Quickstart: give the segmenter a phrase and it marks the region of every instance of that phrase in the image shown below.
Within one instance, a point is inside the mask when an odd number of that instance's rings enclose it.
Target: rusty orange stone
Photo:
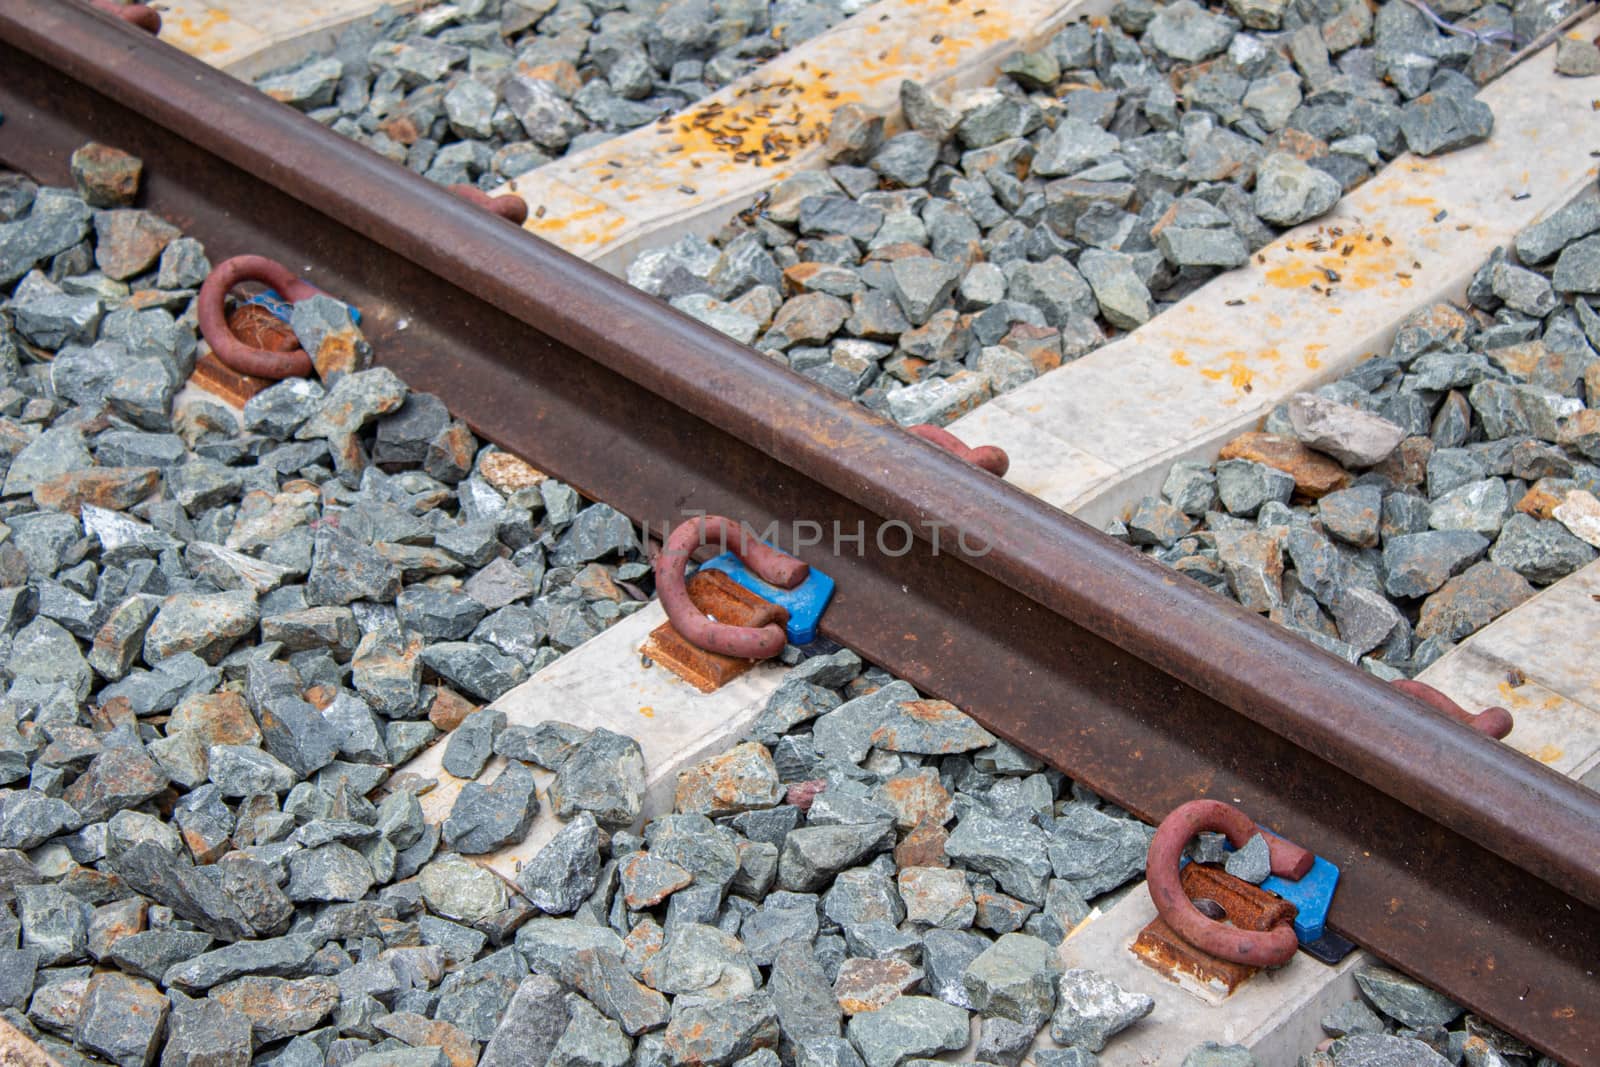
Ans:
[[[915,771],[898,773],[885,780],[879,790],[879,797],[895,812],[897,826],[903,829],[911,829],[924,824],[943,825],[953,816],[952,798],[941,782],[936,768],[926,767]]]
[[[475,1067],[478,1057],[477,1045],[467,1033],[447,1021],[430,1019],[416,1013],[400,1012],[382,1017],[374,1024],[376,1028],[414,1048],[439,1048],[449,1061],[451,1067]]]
[[[518,63],[517,68],[518,73],[525,76],[550,82],[563,96],[569,98],[580,90],[583,84],[581,76],[573,63],[567,60],[558,60],[550,62],[537,64]]]
[[[874,248],[867,257],[868,262],[878,261],[885,262],[892,262],[909,258],[931,258],[932,254],[926,247],[909,242],[895,242]]]
[[[495,489],[505,495],[509,495],[519,490],[538,487],[548,476],[520,458],[510,453],[497,451],[486,454],[479,462],[479,474]]]
[[[172,713],[168,725],[168,732],[190,732],[198,735],[208,748],[213,745],[255,745],[261,742],[261,733],[242,695],[231,691],[221,691],[216,693],[191,696],[179,703]]]
[[[1545,478],[1536,482],[1515,505],[1516,510],[1541,520],[1554,519],[1554,509],[1563,502],[1568,489],[1551,484],[1556,480]]]
[[[402,112],[379,123],[378,129],[395,142],[408,147],[414,144],[423,135],[414,117]]]
[[[1302,131],[1291,128],[1284,128],[1276,133],[1265,142],[1264,150],[1269,153],[1275,151],[1288,153],[1303,161],[1308,161],[1328,155],[1329,149],[1327,143]]]
[[[304,699],[319,711],[326,710],[336,698],[339,691],[337,687],[319,684],[307,688],[304,693]]]
[[[472,469],[473,459],[477,449],[477,440],[463,421],[455,420],[429,444],[428,463],[430,471],[438,468],[441,462],[460,471],[464,474]]]
[[[1424,484],[1427,476],[1427,464],[1435,448],[1430,438],[1418,435],[1404,439],[1391,455],[1372,470],[1388,478],[1398,487],[1416,487]]]
[[[842,1011],[852,1015],[879,1010],[910,990],[921,980],[922,972],[904,961],[896,959],[878,959],[848,958],[841,965],[834,986],[834,996]]]
[[[114,696],[91,711],[91,721],[95,729],[101,731],[109,731],[125,725],[137,728],[138,718],[131,705],[131,701],[126,696]]]
[[[1036,326],[1029,323],[1017,323],[1002,339],[1001,344],[1021,353],[1029,359],[1038,373],[1043,374],[1061,366],[1060,333],[1057,328]]]
[[[1351,477],[1336,461],[1312,450],[1293,437],[1262,432],[1247,432],[1226,443],[1219,454],[1219,460],[1240,459],[1254,461],[1290,474],[1295,479],[1296,492],[1314,499],[1347,486]]]
[[[476,705],[447,686],[438,685],[428,709],[428,720],[443,733],[452,732],[469,715],[479,709]]]
[[[894,860],[897,868],[924,867],[949,867],[949,861],[945,849],[949,834],[944,827],[935,823],[925,822],[912,829],[894,848]]]
[[[118,512],[132,506],[154,491],[159,482],[159,470],[146,467],[99,467],[85,470],[69,471],[35,487],[33,491],[33,501],[41,509],[79,515],[84,503]]]

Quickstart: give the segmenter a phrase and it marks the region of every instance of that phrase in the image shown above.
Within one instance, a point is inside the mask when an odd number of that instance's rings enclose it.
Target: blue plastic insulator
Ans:
[[[274,290],[268,289],[248,299],[245,303],[260,305],[286,324],[290,323],[294,306]],[[346,305],[353,323],[359,327],[361,320],[361,311],[352,305]]]
[[[835,588],[834,579],[812,565],[806,579],[793,589],[783,589],[769,584],[750,571],[734,553],[726,552],[702,564],[702,568],[716,569],[725,573],[738,584],[758,596],[788,610],[789,618],[785,628],[788,643],[798,646],[808,645],[816,639],[818,624]]]

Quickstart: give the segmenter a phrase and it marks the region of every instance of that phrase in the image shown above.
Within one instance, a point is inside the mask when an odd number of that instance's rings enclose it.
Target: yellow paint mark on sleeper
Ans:
[[[653,706],[643,706],[639,708],[640,714],[647,718],[653,719],[655,716]]]
[[[1191,362],[1183,349],[1174,349],[1171,353],[1171,361],[1178,366],[1190,366]]]
[[[1565,754],[1563,749],[1553,744],[1547,744],[1527,753],[1528,755],[1542,763],[1549,764],[1558,760]]]

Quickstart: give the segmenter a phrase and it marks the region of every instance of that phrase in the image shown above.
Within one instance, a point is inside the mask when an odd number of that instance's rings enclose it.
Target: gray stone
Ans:
[[[505,713],[489,707],[468,715],[451,733],[441,762],[444,770],[458,778],[475,779],[481,772],[493,752],[495,736],[504,728],[506,721]]]
[[[257,88],[272,98],[302,110],[310,110],[326,106],[332,102],[344,70],[343,65],[336,57],[317,57],[287,72],[264,78],[257,82]]]
[[[488,645],[481,645],[475,641],[441,641],[422,650],[422,664],[457,688],[483,701],[493,701],[528,678],[528,669],[515,659]]]
[[[1039,1026],[1019,1023],[1006,1018],[987,1016],[983,1018],[979,1039],[973,1055],[977,1061],[994,1064],[998,1067],[1017,1067],[1031,1046],[1037,1034]]]
[[[1600,293],[1600,236],[1589,236],[1565,246],[1557,260],[1551,282],[1556,292],[1567,294],[1583,294],[1592,295]]]
[[[503,1017],[478,1061],[479,1067],[527,1067],[546,1063],[566,1030],[569,1022],[569,1010],[560,984],[551,977],[535,974],[520,981]]]
[[[393,563],[371,547],[328,527],[316,533],[312,564],[306,583],[307,602],[313,606],[345,605],[358,600],[386,603],[394,600],[401,588],[401,572]]]
[[[1284,152],[1274,152],[1265,157],[1257,169],[1254,209],[1258,216],[1278,226],[1289,227],[1323,215],[1337,203],[1343,191],[1339,182],[1331,176]]]
[[[1190,1050],[1186,1055],[1180,1067],[1259,1067],[1258,1062],[1247,1047],[1237,1044],[1224,1045],[1218,1042],[1207,1041]]]
[[[1413,1038],[1395,1035],[1361,1033],[1348,1036],[1335,1041],[1328,1051],[1332,1067],[1445,1067],[1452,1062],[1422,1041]]]
[[[562,968],[562,978],[588,997],[601,1012],[617,1022],[624,1032],[632,1036],[658,1028],[668,1018],[668,1003],[665,997],[635,980],[625,967],[620,954],[609,948],[584,948],[576,951]]]
[[[565,760],[590,734],[588,730],[555,720],[544,720],[531,726],[511,725],[500,731],[494,738],[494,754],[531,763],[551,771],[557,770]]]
[[[1389,595],[1396,597],[1421,597],[1435,591],[1449,579],[1483,557],[1489,546],[1487,539],[1470,529],[1410,534],[1389,538],[1383,548],[1384,589]]]
[[[1227,21],[1212,15],[1191,0],[1179,0],[1160,9],[1147,28],[1146,43],[1165,56],[1187,63],[1195,63],[1226,50],[1234,34],[1233,26]]]
[[[1532,317],[1544,317],[1557,307],[1557,299],[1548,279],[1533,271],[1504,262],[1493,264],[1490,273],[1490,289],[1494,296],[1513,310]]]
[[[1493,537],[1498,534],[1511,503],[1505,481],[1499,478],[1487,478],[1465,483],[1439,496],[1431,502],[1429,525],[1436,530],[1472,530],[1487,537]]]
[[[139,744],[124,744],[107,748],[94,757],[87,768],[62,794],[62,799],[73,806],[86,824],[107,819],[120,810],[140,804],[154,797],[167,787],[168,778]]]
[[[600,881],[601,864],[599,827],[590,813],[582,811],[564,827],[529,861],[523,865],[517,876],[517,886],[537,908],[548,914],[561,915],[571,913],[594,892]]]
[[[1032,166],[1032,172],[1043,177],[1053,177],[1069,175],[1082,170],[1090,164],[1116,151],[1120,144],[1119,137],[1084,119],[1069,116],[1059,122],[1055,130],[1040,146]]]
[[[1059,1000],[1051,1022],[1051,1037],[1060,1044],[1080,1047],[1095,1053],[1102,1051],[1110,1038],[1151,1013],[1154,1008],[1154,1000],[1146,995],[1126,992],[1108,979],[1090,970],[1074,968],[1064,971],[1058,983]]]
[[[450,641],[464,639],[470,635],[485,615],[484,607],[463,592],[413,586],[401,592],[396,599],[396,607],[401,625],[431,641]]]
[[[948,302],[961,276],[960,270],[950,264],[928,257],[906,257],[893,262],[890,266],[895,295],[902,310],[911,324],[917,326],[924,325],[935,311]]]
[[[1272,502],[1287,504],[1294,491],[1294,478],[1286,472],[1250,460],[1232,459],[1218,462],[1216,466],[1217,491],[1220,501],[1229,514],[1244,517],[1253,517],[1266,505]]]
[[[1508,517],[1489,553],[1492,562],[1511,568],[1535,584],[1550,584],[1583,567],[1597,556],[1595,550],[1585,542],[1574,536],[1559,522],[1552,520],[1542,521],[1518,512]]]
[[[567,1025],[548,1056],[548,1067],[626,1067],[630,1060],[631,1043],[618,1025],[605,1017],[580,996],[573,994],[566,998]]]
[[[0,848],[15,849],[31,849],[64,832],[77,828],[83,822],[78,812],[70,805],[59,799],[31,789],[8,790],[0,794]]]
[[[22,948],[37,950],[39,966],[52,966],[81,959],[86,955],[90,907],[60,887],[44,885],[24,885],[16,887],[17,910],[22,929]]]
[[[294,432],[297,440],[326,439],[336,441],[355,433],[379,417],[398,410],[407,395],[406,385],[385,366],[346,374],[337,380],[318,404],[313,414]]]
[[[1228,269],[1242,265],[1249,261],[1249,251],[1238,233],[1234,229],[1174,225],[1163,228],[1157,239],[1157,246],[1169,264],[1175,267],[1212,267]]]
[[[284,793],[294,786],[298,778],[294,771],[272,755],[252,746],[240,745],[213,745],[207,753],[210,780],[215,783],[226,797],[240,798],[260,793]]]
[[[1033,824],[999,820],[975,811],[962,817],[946,843],[945,851],[950,858],[970,869],[992,875],[1005,891],[1032,903],[1042,903],[1052,868],[1047,852],[1050,840]]]
[[[112,972],[95,975],[88,983],[75,1034],[75,1043],[85,1050],[121,1067],[149,1067],[154,1063],[170,1005],[167,997],[146,980]]]
[[[783,1040],[802,1047],[818,1039],[838,1038],[842,1014],[808,938],[792,938],[777,945],[770,958],[771,973],[766,986],[779,1020]]]
[[[579,811],[590,811],[600,825],[610,830],[628,828],[638,819],[642,808],[644,789],[644,760],[638,745],[633,739],[604,729],[595,729],[562,763],[548,791],[550,801],[558,817],[569,820]]]
[[[849,1039],[859,1052],[866,1067],[898,1067],[908,1059],[932,1056],[940,1052],[964,1047],[970,1037],[967,1011],[933,998],[920,996],[902,996],[876,1011],[851,1016],[847,1029]]]
[[[1111,324],[1125,330],[1137,328],[1152,317],[1154,310],[1149,290],[1135,269],[1133,258],[1126,254],[1090,248],[1083,251],[1077,263],[1077,268],[1090,285],[1102,313]]]
[[[204,998],[191,1000],[180,993],[173,996],[161,1058],[161,1067],[246,1067],[250,1064],[253,1044],[249,1019],[217,1002]]]
[[[888,139],[871,158],[870,167],[889,181],[901,186],[912,187],[925,185],[938,155],[938,142],[926,134],[913,129]]]
[[[524,839],[539,806],[533,774],[524,764],[509,760],[502,772],[491,783],[469,782],[463,785],[442,828],[444,844],[466,855],[483,854]]]
[[[1037,938],[1016,932],[1003,936],[968,965],[962,981],[973,1008],[988,1016],[997,1016],[1033,1026],[1036,1030],[1048,1020],[1055,1007],[1058,966],[1052,946]]]
[[[615,555],[625,555],[637,549],[638,543],[632,524],[625,516],[606,504],[593,504],[579,511],[550,554],[550,562],[557,566],[567,566],[589,562]]]
[[[430,910],[443,917],[460,921],[475,922],[504,910],[508,894],[505,883],[493,872],[459,856],[445,855],[427,864],[419,872],[418,883]],[[519,932],[518,945],[523,943]]]
[[[1525,264],[1535,265],[1547,261],[1571,243],[1600,229],[1600,199],[1582,198],[1562,207],[1517,235],[1514,245],[1518,259]]]
[[[280,696],[262,702],[256,712],[266,750],[301,777],[308,776],[330,763],[339,752],[341,738],[338,730],[310,703],[292,696]]]
[[[802,892],[820,888],[833,875],[891,846],[895,837],[892,820],[865,824],[803,827],[790,832],[785,838],[779,861],[778,883],[785,889]]]
[[[1265,837],[1259,833],[1252,835],[1244,846],[1228,855],[1224,866],[1227,873],[1251,884],[1258,885],[1266,879],[1271,872],[1270,863],[1270,854]]]
[[[1325,1033],[1333,1037],[1341,1037],[1356,1033],[1382,1033],[1386,1030],[1383,1020],[1359,998],[1355,997],[1342,1003],[1320,1021],[1320,1025]]]
[[[1487,139],[1492,131],[1494,116],[1488,106],[1460,92],[1427,92],[1410,101],[1400,110],[1400,127],[1409,150],[1418,155],[1427,156],[1456,150]]]
[[[352,901],[361,899],[375,882],[372,869],[360,853],[340,843],[331,843],[296,853],[288,859],[289,878],[285,893],[295,902],[313,901]]]
[[[1099,305],[1089,284],[1073,265],[1060,256],[1052,256],[1040,262],[1015,261],[1008,266],[1008,298],[1038,307],[1048,324],[1059,328],[1075,317],[1092,317],[1098,312]]]
[[[1391,422],[1356,408],[1309,393],[1298,393],[1289,401],[1289,416],[1295,434],[1301,442],[1352,467],[1370,467],[1385,460],[1405,437],[1405,431]]]
[[[46,187],[38,190],[30,214],[18,220],[0,223],[0,285],[8,286],[29,271],[35,264],[74,247],[87,238],[94,213],[81,198],[66,190]]]
[[[1057,819],[1050,835],[1047,852],[1050,865],[1056,877],[1068,882],[1085,898],[1092,898],[1116,888],[1143,871],[1150,833],[1143,824],[1134,820],[1114,817],[1086,804],[1073,804],[1065,809]]]
[[[811,894],[790,893],[782,890],[769,894],[756,910],[743,918],[739,933],[755,963],[761,966],[774,966],[776,960],[782,956],[786,945],[797,942],[810,947],[818,932],[817,898]]]
[[[291,936],[261,940],[243,941],[194,956],[170,967],[161,977],[162,985],[174,986],[188,993],[201,993],[213,987],[248,974],[291,976],[301,973],[316,952],[316,945],[304,938]]]

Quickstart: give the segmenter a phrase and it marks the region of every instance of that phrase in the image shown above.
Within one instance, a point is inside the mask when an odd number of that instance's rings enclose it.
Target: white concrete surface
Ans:
[[[897,117],[900,81],[914,78],[940,95],[993,82],[1000,61],[1016,49],[1048,40],[1069,18],[1108,11],[1111,0],[1012,0],[963,8],[956,18],[945,0],[879,0],[833,29],[782,54],[663,124],[653,124],[544,166],[494,191],[521,195],[531,207],[526,229],[618,275],[638,251],[667,243],[687,233],[712,234],[759,193],[791,173],[824,166],[822,136],[787,153],[788,158],[736,159],[737,154],[759,148],[768,134],[786,137],[826,130],[834,108],[852,103],[874,114]],[[739,124],[739,145],[718,144],[699,121],[715,113],[718,129]]]
[[[1596,654],[1600,647],[1600,560],[1553,585],[1468,638],[1417,676],[1471,710],[1498,704],[1511,711],[1515,726],[1504,742],[1563,773],[1580,779],[1600,765],[1600,674],[1596,670]]]
[[[508,725],[530,725],[543,720],[560,720],[588,729],[601,727],[636,738],[643,752],[647,779],[644,819],[671,811],[679,771],[735,745],[788,668],[774,662],[759,664],[715,693],[704,695],[660,665],[644,666],[639,650],[651,631],[666,620],[659,603],[652,603],[551,664],[490,705],[506,713]],[[535,768],[541,810],[528,837],[516,845],[474,859],[511,878],[563,825],[551,812],[546,790],[553,775]],[[447,736],[397,770],[437,779],[439,785],[420,799],[429,822],[443,822],[465,782],[440,767]],[[501,772],[506,760],[495,756],[478,780],[489,782]]]
[[[383,6],[385,0],[290,0],[284,3],[267,0],[163,0],[157,6],[164,20],[160,39],[240,78],[250,79],[329,47],[345,27]]]
[[[1433,160],[1403,156],[1343,200],[1328,216],[1285,234],[1245,267],[1223,274],[1143,327],[965,415],[949,427],[969,445],[1000,444],[1013,459],[1008,481],[1098,526],[1121,516],[1141,497],[1157,491],[1172,462],[1187,458],[1213,459],[1224,442],[1259,425],[1272,408],[1294,393],[1324,383],[1386,349],[1399,322],[1411,311],[1434,301],[1459,297],[1488,253],[1595,181],[1593,83],[1553,75],[1553,49],[1546,49],[1485,89],[1480,98],[1496,113],[1495,132],[1487,142]],[[1326,267],[1342,277],[1332,297],[1309,288],[1327,286]],[[1592,18],[1576,32],[1593,37],[1600,21]]]

